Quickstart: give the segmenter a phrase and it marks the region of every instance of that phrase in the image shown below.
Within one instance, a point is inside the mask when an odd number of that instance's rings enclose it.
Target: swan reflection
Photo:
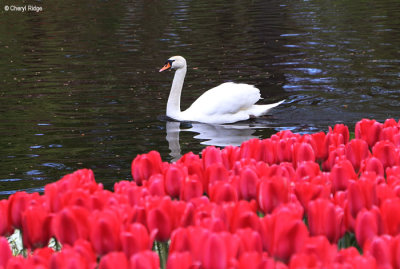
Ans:
[[[170,156],[173,158],[172,161],[178,160],[181,156],[181,151],[179,139],[179,132],[190,132],[195,133],[194,138],[202,141],[199,144],[207,145],[211,145],[223,147],[230,145],[236,146],[240,146],[242,142],[254,138],[260,138],[255,133],[256,129],[267,128],[265,125],[258,125],[251,123],[240,123],[229,125],[223,125],[199,123],[190,123],[188,128],[181,128],[181,122],[173,121],[166,121],[166,138],[168,142],[170,151],[171,151]]]

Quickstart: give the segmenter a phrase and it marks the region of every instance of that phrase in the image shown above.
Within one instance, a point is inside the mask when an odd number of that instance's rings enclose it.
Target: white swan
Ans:
[[[254,105],[260,98],[260,91],[252,85],[232,83],[233,82],[224,83],[205,92],[185,111],[180,111],[180,105],[181,93],[187,69],[186,60],[180,56],[173,56],[167,60],[165,64],[158,72],[171,69],[176,70],[167,104],[166,116],[179,121],[191,121],[216,124],[233,123],[239,121],[247,120],[253,117],[258,117],[266,114],[268,110],[282,103],[284,100],[276,103],[265,105]]]

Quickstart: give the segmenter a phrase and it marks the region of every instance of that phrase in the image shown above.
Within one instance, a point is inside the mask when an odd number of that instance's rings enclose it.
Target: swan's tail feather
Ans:
[[[253,105],[252,109],[251,110],[251,116],[258,117],[264,115],[271,109],[283,103],[286,100],[282,100],[280,101],[275,103],[264,105]]]

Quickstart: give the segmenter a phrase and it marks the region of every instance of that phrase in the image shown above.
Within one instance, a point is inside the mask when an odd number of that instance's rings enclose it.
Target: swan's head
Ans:
[[[186,67],[186,60],[181,56],[173,56],[168,59],[165,64],[159,71],[160,72],[167,70],[175,70]]]

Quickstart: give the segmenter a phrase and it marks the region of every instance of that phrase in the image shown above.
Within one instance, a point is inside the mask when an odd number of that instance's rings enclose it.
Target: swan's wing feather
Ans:
[[[207,91],[200,96],[185,112],[192,114],[198,112],[204,115],[227,114],[236,113],[240,111],[248,108],[255,104],[260,98],[260,94],[259,90],[252,85],[228,82],[222,84]]]

